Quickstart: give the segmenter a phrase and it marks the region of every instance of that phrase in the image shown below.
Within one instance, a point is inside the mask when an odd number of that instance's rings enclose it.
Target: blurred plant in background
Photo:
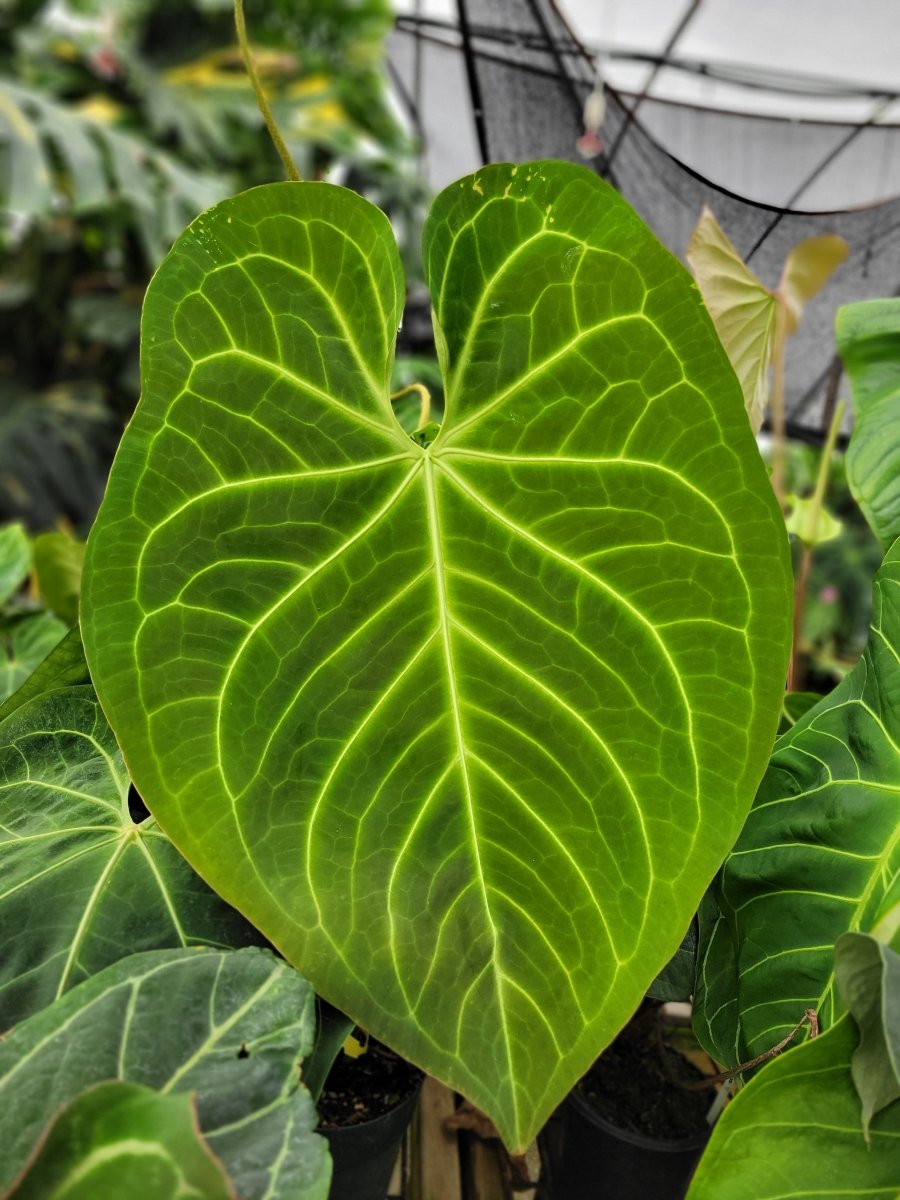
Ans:
[[[138,333],[143,287],[175,237],[199,212],[229,193],[282,177],[282,168],[263,126],[236,44],[231,0],[0,0],[0,519],[20,516],[32,530],[53,526],[63,516],[83,531],[92,520],[118,438],[139,394]],[[396,115],[384,83],[383,42],[393,20],[389,0],[248,0],[246,7],[255,57],[279,124],[303,175],[344,182],[386,209],[396,224],[413,278],[425,191],[415,172],[415,148]]]
[[[852,495],[847,480],[843,454],[836,453],[829,463],[825,513],[826,537],[815,544],[806,590],[798,648],[802,668],[801,689],[823,694],[829,691],[858,660],[866,641],[871,613],[871,582],[884,554]],[[823,451],[799,442],[787,443],[787,482],[789,491],[796,497],[807,497],[813,492]],[[791,536],[796,576],[803,548],[798,537]]]

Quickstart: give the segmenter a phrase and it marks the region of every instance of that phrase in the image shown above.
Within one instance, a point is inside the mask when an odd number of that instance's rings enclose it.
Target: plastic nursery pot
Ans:
[[[318,1130],[328,1141],[333,1163],[333,1172],[329,1200],[384,1200],[404,1135],[417,1105],[423,1078],[419,1071],[373,1040],[363,1057],[352,1059],[340,1054],[326,1081],[320,1101],[321,1123]],[[373,1103],[384,1109],[386,1096],[394,1101],[387,1110],[368,1114]],[[353,1103],[356,1097],[365,1102]]]
[[[553,1116],[541,1136],[542,1156],[545,1162],[549,1200],[681,1200],[711,1131],[706,1119],[714,1096],[703,1086],[704,1074],[678,1047],[685,1039],[673,1030],[667,1034],[657,1001],[646,1001],[632,1020],[596,1061]]]
[[[659,1139],[617,1128],[593,1109],[587,1100],[575,1090],[567,1098],[555,1115],[542,1138],[542,1151],[547,1160],[551,1200],[683,1200],[692,1174],[709,1137],[709,1129],[673,1140]]]
[[[339,1127],[320,1127],[319,1132],[328,1139],[333,1164],[333,1173],[329,1200],[385,1200],[392,1172],[406,1131],[418,1102],[421,1086],[421,1081],[415,1091],[404,1099],[393,1109],[377,1118],[354,1125]]]

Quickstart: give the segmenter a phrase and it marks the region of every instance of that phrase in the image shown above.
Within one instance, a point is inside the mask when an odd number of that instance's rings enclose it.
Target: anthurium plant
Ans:
[[[679,944],[707,886],[740,830],[769,755],[780,709],[790,629],[786,533],[744,411],[741,390],[689,276],[613,190],[583,167],[541,162],[487,167],[441,193],[427,218],[423,247],[447,402],[442,426],[409,437],[394,418],[388,384],[404,289],[399,255],[388,221],[361,197],[326,183],[268,184],[217,205],[184,232],[150,286],[143,315],[143,398],[123,440],[87,551],[81,618],[90,674],[137,788],[160,827],[205,881],[248,920],[336,1007],[488,1112],[511,1150],[524,1148],[579,1076],[621,1027]]]
[[[487,1110],[510,1148],[522,1147],[650,990],[694,990],[697,1033],[735,1077],[750,1059],[757,1071],[722,1117],[692,1186],[691,1199],[817,1195],[841,1170],[847,1196],[896,1183],[900,1041],[898,1030],[898,548],[892,545],[875,584],[875,615],[866,656],[831,696],[782,705],[791,607],[785,529],[743,409],[742,393],[691,280],[614,191],[581,167],[538,163],[487,167],[437,197],[424,236],[446,399],[444,422],[406,432],[394,415],[388,381],[403,292],[398,256],[386,220],[359,196],[327,184],[271,184],[219,204],[184,233],[153,281],[143,313],[144,398],[124,438],[86,557],[80,626],[65,637],[0,708],[0,1014],[0,1126],[6,1148],[0,1195],[24,1197],[89,1181],[97,1198],[134,1188],[133,1138],[139,1134],[157,1160],[153,1194],[171,1195],[186,1181],[204,1194],[325,1200],[331,1172],[305,1079],[315,1088],[313,991]],[[885,546],[900,534],[890,463],[900,452],[895,406],[900,308],[887,302],[842,312],[837,335],[853,383],[857,428],[846,468]],[[13,606],[28,569],[20,530],[0,536],[0,568]],[[823,1031],[768,1063],[797,1025]],[[688,926],[701,907],[695,979]],[[790,708],[790,726],[771,751],[778,716]],[[771,1121],[791,1135],[773,1150]]]

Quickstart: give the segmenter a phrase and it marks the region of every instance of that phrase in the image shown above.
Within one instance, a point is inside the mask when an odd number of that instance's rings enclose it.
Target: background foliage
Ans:
[[[22,517],[33,530],[51,528],[62,515],[84,532],[94,517],[116,443],[138,396],[138,336],[141,300],[148,279],[181,228],[215,201],[247,187],[282,177],[282,167],[265,133],[236,44],[231,0],[20,0],[0,8],[0,518]],[[275,112],[303,175],[344,181],[390,211],[410,248],[416,243],[424,190],[412,170],[413,150],[388,97],[381,63],[382,43],[392,18],[389,0],[279,0],[278,4],[251,0],[246,11],[257,60]]]

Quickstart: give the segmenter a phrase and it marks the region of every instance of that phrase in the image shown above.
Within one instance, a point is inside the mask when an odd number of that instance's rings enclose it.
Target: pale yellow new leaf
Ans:
[[[686,256],[717,332],[741,385],[748,414],[754,433],[759,432],[768,400],[767,375],[772,356],[776,322],[777,300],[745,264],[708,207],[704,206],[701,216],[689,242]]]
[[[832,515],[823,505],[815,503],[814,498],[800,498],[792,495],[787,498],[792,510],[786,520],[786,526],[788,533],[796,535],[805,546],[815,547],[838,537],[843,529],[843,523]]]

